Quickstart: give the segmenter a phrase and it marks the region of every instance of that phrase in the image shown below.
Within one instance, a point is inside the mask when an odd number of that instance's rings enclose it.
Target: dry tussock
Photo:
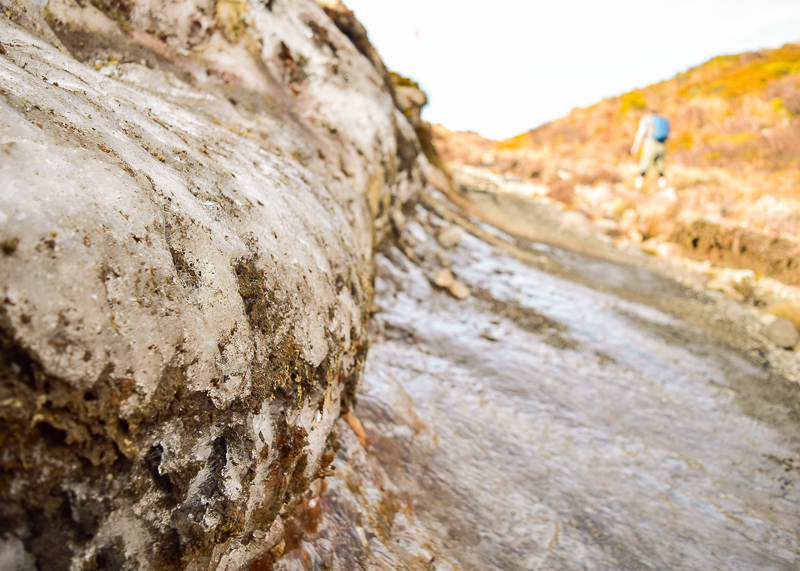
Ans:
[[[790,321],[800,330],[800,305],[796,302],[787,302],[773,305],[768,308],[768,312],[776,316],[784,318]]]
[[[577,184],[592,186],[602,183],[609,183],[614,184],[622,182],[622,175],[617,167],[608,165],[591,165],[577,172],[574,179]]]

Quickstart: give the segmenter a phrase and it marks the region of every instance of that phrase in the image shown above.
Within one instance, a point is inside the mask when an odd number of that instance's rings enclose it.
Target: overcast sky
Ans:
[[[547,0],[344,0],[368,30],[371,39],[389,68],[418,80],[431,101],[423,117],[456,130],[472,130],[491,138],[504,139],[566,114],[573,108],[591,105],[604,98],[669,78],[716,55],[773,47],[800,40],[800,0]]]

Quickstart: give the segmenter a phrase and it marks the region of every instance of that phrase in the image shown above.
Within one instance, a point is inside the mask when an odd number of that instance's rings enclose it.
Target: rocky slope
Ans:
[[[365,57],[316,4],[306,0],[257,2],[188,0],[167,5],[149,0],[28,2],[1,0],[0,43],[0,294],[0,440],[0,561],[14,569],[238,569],[284,545],[282,512],[332,462],[335,422],[351,402],[367,347],[366,326],[372,301],[373,247],[390,228],[388,221],[421,187],[424,162],[414,128],[400,110],[379,66]]]

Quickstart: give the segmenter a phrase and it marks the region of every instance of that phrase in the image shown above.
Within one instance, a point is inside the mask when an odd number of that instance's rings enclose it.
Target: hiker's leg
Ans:
[[[663,144],[657,142],[653,140],[648,140],[643,144],[640,166],[640,174],[645,177],[651,166],[653,166],[657,158],[663,149]]]
[[[647,144],[644,148],[643,147],[639,168],[640,176],[645,177],[650,168],[653,163],[654,158],[651,152],[650,154]]]
[[[661,142],[659,150],[654,159],[654,164],[656,168],[657,172],[659,176],[658,182],[659,188],[665,188],[667,184],[665,176],[665,168],[666,146]]]
[[[634,184],[635,190],[640,190],[644,185],[646,175],[650,168],[653,164],[655,159],[655,154],[653,145],[650,141],[646,141],[642,149],[640,165],[640,174],[636,179]]]
[[[654,163],[659,176],[660,177],[665,177],[665,165],[666,149],[662,147],[654,157]],[[665,147],[662,142],[661,146]]]

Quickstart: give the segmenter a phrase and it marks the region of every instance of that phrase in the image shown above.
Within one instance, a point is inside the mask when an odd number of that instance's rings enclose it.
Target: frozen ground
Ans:
[[[366,453],[343,422],[344,445],[335,464],[337,472],[323,498],[323,524],[282,561],[285,569],[316,568],[309,561],[345,570],[358,561],[363,568],[476,569],[797,569],[800,561],[800,496],[795,486],[800,455],[795,391],[774,386],[782,382],[693,326],[650,306],[529,267],[468,234],[449,252],[455,277],[470,286],[474,295],[462,302],[431,284],[441,258],[431,236],[444,222],[420,209],[397,244],[378,256],[377,303],[382,309],[373,320],[373,337],[357,412],[366,430]],[[596,258],[585,271],[611,282],[626,268]],[[320,540],[335,515],[341,530],[361,528],[336,544]],[[353,554],[354,545],[359,553],[344,567],[341,553]],[[661,279],[644,272],[638,279]]]

